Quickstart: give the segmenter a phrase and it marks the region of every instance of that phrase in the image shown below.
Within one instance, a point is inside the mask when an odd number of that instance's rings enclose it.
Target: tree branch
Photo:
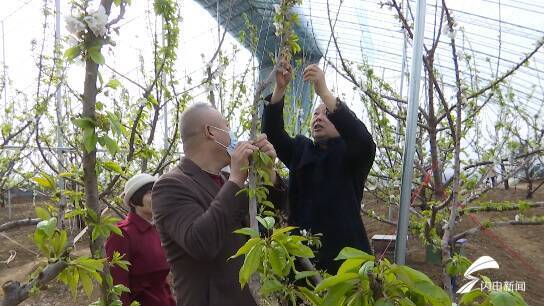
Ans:
[[[21,226],[31,225],[35,225],[41,220],[37,218],[32,218],[28,217],[30,218],[13,221],[8,222],[0,225],[0,232],[6,231]]]

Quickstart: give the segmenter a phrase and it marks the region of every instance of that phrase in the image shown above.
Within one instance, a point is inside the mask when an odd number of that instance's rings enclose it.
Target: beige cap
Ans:
[[[149,183],[154,183],[157,179],[157,177],[146,173],[143,173],[136,175],[131,178],[126,182],[123,194],[123,200],[125,205],[129,205],[129,202],[131,198],[140,188]]]

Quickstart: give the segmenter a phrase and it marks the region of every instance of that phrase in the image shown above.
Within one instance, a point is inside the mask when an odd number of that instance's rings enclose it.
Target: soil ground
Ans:
[[[516,281],[525,283],[525,291],[520,293],[524,296],[529,305],[536,306],[544,305],[544,226],[515,226],[507,225],[479,232],[469,237],[466,246],[466,255],[469,259],[474,260],[481,256],[486,255],[493,257],[500,264],[500,270],[487,270],[482,272],[495,281]],[[38,252],[31,239],[34,226],[23,226],[0,234],[0,285],[9,280],[25,282],[39,261]],[[73,300],[67,287],[60,283],[53,281],[46,290],[39,292],[28,299],[21,305],[38,305],[42,306],[67,305],[87,305],[97,299],[99,293],[96,289],[91,298],[87,298],[81,290],[77,299]],[[416,237],[409,236],[407,264],[412,267],[425,273],[438,284],[441,284],[441,266],[429,264],[425,262],[425,249]],[[498,189],[492,190],[485,199],[498,201],[524,199],[526,192],[523,185],[509,190]],[[394,234],[394,227],[364,216],[364,221],[369,238],[376,234]],[[14,203],[12,220],[16,220],[34,216],[32,203]],[[490,218],[507,217],[512,220],[517,212],[506,212],[502,213],[480,213],[473,215],[482,222]],[[457,227],[456,233],[471,228],[477,225],[471,217],[464,215]],[[367,208],[372,209],[382,215],[386,215],[386,208],[370,198],[365,200]],[[78,243],[75,255],[88,254],[88,240],[83,240]],[[0,208],[0,225],[8,221],[7,208]],[[544,208],[528,210],[527,215],[544,215]],[[539,191],[531,201],[536,202],[544,201],[544,191]],[[10,256],[10,250],[16,251],[16,256],[9,264],[1,263]],[[78,233],[78,229],[73,229],[74,235]],[[464,284],[465,280],[460,279],[459,283]],[[4,293],[0,292],[0,300]]]

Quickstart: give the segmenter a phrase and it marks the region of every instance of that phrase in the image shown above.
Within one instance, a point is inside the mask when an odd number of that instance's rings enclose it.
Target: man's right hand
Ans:
[[[286,60],[281,60],[278,64],[276,68],[275,76],[276,82],[273,94],[270,102],[273,104],[279,102],[283,97],[288,84],[291,80],[292,76],[292,67],[289,62],[285,61]]]
[[[248,171],[247,167],[249,166],[249,159],[253,152],[257,150],[258,148],[250,143],[245,141],[238,144],[233,153],[231,157],[231,162],[230,166],[231,170],[229,180],[235,183],[242,188],[248,176]]]

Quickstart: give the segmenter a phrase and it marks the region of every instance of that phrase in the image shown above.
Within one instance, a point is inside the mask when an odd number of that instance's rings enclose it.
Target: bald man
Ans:
[[[161,176],[154,186],[152,196],[154,220],[173,273],[177,305],[197,306],[202,305],[256,305],[248,290],[247,286],[242,290],[238,281],[238,273],[244,258],[230,259],[245,242],[245,236],[233,234],[234,230],[243,227],[248,215],[248,198],[246,194],[236,195],[245,184],[248,174],[243,168],[248,166],[249,158],[255,150],[261,150],[275,160],[277,154],[265,135],[259,136],[255,141],[238,143],[230,129],[227,120],[215,109],[207,104],[197,104],[186,109],[181,117],[180,129],[185,155],[178,166],[169,172]],[[286,199],[286,192],[273,170],[272,181],[276,187],[269,187],[269,200],[281,206]],[[230,175],[221,171],[227,164],[231,169]]]

